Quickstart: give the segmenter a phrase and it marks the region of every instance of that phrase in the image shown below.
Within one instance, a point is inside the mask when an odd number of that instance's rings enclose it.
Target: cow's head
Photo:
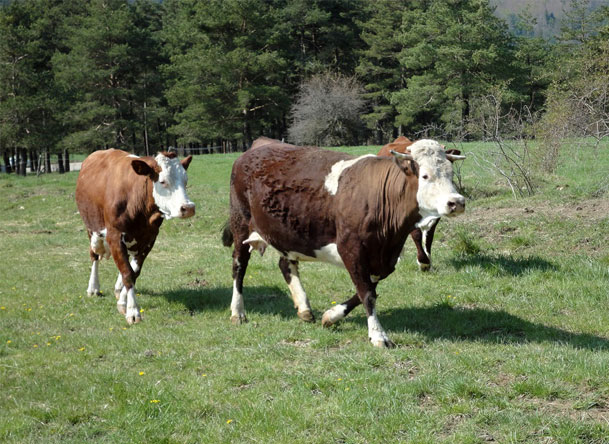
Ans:
[[[403,154],[392,151],[394,156],[415,161],[418,167],[418,182],[417,201],[422,218],[432,217],[455,216],[464,212],[465,206],[465,198],[458,193],[452,180],[453,176],[452,161],[466,159],[453,150],[447,152],[437,141],[423,139],[416,142],[409,147],[410,153]]]
[[[180,161],[175,153],[159,153],[153,160],[136,159],[132,160],[132,167],[137,174],[147,176],[153,181],[153,196],[155,203],[163,214],[165,219],[178,218],[187,218],[195,215],[195,205],[188,197],[186,191],[186,186],[188,178],[186,171],[192,159],[191,155]]]

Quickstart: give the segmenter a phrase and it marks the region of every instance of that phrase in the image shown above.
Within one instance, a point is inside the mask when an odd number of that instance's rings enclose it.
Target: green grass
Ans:
[[[472,156],[483,156],[488,145],[475,143],[464,146],[471,157],[463,165],[463,181],[472,193],[465,216],[440,222],[433,249],[434,272],[418,273],[411,240],[395,273],[379,284],[378,317],[397,347],[392,350],[375,349],[368,343],[366,320],[361,307],[334,328],[323,329],[319,322],[323,311],[354,292],[346,271],[323,264],[301,264],[301,276],[318,322],[303,324],[296,316],[273,251],[252,258],[245,281],[245,303],[250,323],[240,326],[230,325],[231,250],[221,246],[220,230],[228,215],[229,172],[236,155],[198,155],[190,166],[190,196],[198,205],[194,219],[166,222],[136,286],[145,321],[130,328],[116,310],[112,289],[117,273],[112,262],[102,262],[100,276],[104,297],[85,297],[89,272],[88,241],[73,199],[77,173],[23,178],[0,176],[0,441],[10,443],[156,442],[163,443],[609,443],[609,235],[609,197],[602,187],[609,170],[608,147],[592,152],[566,153],[555,176],[543,178],[541,190],[531,198],[514,200],[509,189],[487,172],[479,171]],[[343,149],[359,154],[376,151],[373,146]]]

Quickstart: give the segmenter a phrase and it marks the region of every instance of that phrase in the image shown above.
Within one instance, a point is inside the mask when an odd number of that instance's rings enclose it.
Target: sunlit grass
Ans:
[[[228,215],[229,173],[237,154],[197,156],[190,167],[190,196],[197,204],[197,215],[191,220],[166,222],[136,284],[144,322],[130,327],[116,310],[112,289],[117,272],[112,262],[101,263],[100,276],[104,297],[85,296],[89,272],[88,241],[73,199],[77,173],[23,178],[0,176],[0,441],[12,443],[152,442],[179,443],[360,443],[605,442],[609,433],[607,369],[609,365],[609,265],[607,194],[599,193],[601,172],[609,171],[609,153],[602,151],[564,156],[558,171],[533,198],[514,200],[503,184],[468,159],[463,166],[463,181],[472,191],[465,217],[440,221],[433,249],[434,272],[418,273],[411,240],[395,273],[379,284],[378,317],[398,349],[378,350],[368,344],[366,319],[360,307],[335,328],[323,329],[319,321],[324,310],[354,294],[346,271],[324,264],[302,263],[301,276],[318,322],[310,324],[299,322],[277,264],[279,255],[271,250],[250,260],[244,293],[249,323],[238,327],[230,325],[231,250],[221,246],[220,231]],[[465,150],[482,156],[486,145],[474,143]],[[374,147],[348,148],[357,155],[376,151]]]

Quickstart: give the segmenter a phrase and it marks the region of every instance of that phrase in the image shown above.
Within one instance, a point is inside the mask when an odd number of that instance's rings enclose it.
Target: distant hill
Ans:
[[[534,35],[549,38],[556,36],[560,30],[560,22],[564,15],[570,4],[570,0],[490,0],[491,5],[496,6],[496,12],[498,16],[506,20],[511,29],[514,30],[514,26],[520,13],[528,9],[529,13],[538,20],[534,31]],[[607,5],[608,0],[590,0],[590,10],[594,10],[603,5]]]

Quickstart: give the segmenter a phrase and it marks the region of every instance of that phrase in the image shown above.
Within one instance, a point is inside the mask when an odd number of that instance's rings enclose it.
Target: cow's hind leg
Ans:
[[[292,261],[283,256],[279,259],[279,267],[289,287],[294,304],[294,306],[297,310],[297,314],[299,318],[307,322],[314,322],[314,317],[308,299],[300,281],[298,269],[298,261]]]
[[[233,264],[232,268],[233,282],[233,291],[231,303],[231,322],[234,324],[241,324],[247,321],[244,307],[243,294],[243,282],[250,256],[250,246],[242,242],[247,239],[247,231],[245,236],[235,236],[234,238],[235,244],[233,254]]]
[[[90,296],[101,295],[100,287],[98,270],[99,262],[99,256],[90,249],[90,255],[92,263],[90,277],[88,285],[87,294]]]

